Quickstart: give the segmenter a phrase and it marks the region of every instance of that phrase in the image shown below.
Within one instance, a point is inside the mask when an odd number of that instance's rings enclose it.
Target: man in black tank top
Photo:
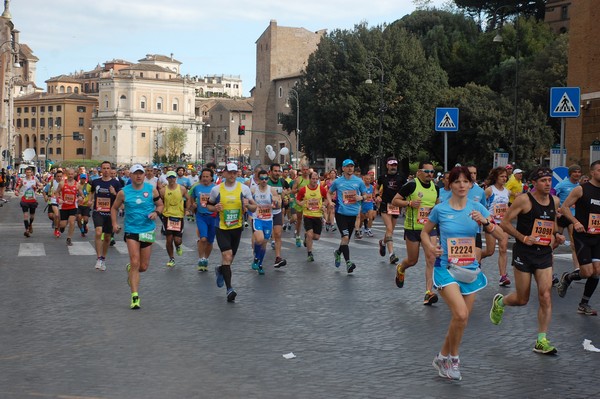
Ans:
[[[571,282],[575,280],[587,279],[581,301],[578,307],[577,313],[596,316],[597,312],[588,303],[598,284],[600,273],[600,161],[594,161],[590,167],[591,178],[589,182],[574,188],[564,202],[561,209],[563,216],[573,223],[573,240],[580,268],[570,273],[564,272],[557,286],[559,296],[564,297]],[[575,204],[575,216],[571,215],[569,208]]]
[[[532,275],[535,280],[538,288],[538,299],[540,309],[538,313],[538,335],[533,351],[544,354],[553,354],[557,351],[546,337],[546,333],[551,319],[552,251],[556,242],[564,242],[564,237],[556,234],[556,210],[559,206],[559,198],[550,195],[552,179],[552,170],[545,167],[538,167],[532,174],[530,178],[533,182],[535,191],[526,195],[518,196],[505,215],[501,223],[501,228],[516,239],[513,249],[514,282],[516,290],[505,297],[499,293],[495,295],[490,313],[490,318],[493,324],[500,324],[505,306],[522,306],[528,304]],[[517,226],[513,228],[512,221],[517,218]]]
[[[400,259],[395,255],[393,245],[393,234],[400,212],[400,208],[391,205],[392,200],[406,182],[406,180],[402,174],[398,172],[398,160],[394,157],[389,157],[386,162],[387,174],[378,177],[377,184],[379,194],[377,194],[376,199],[386,230],[383,240],[379,240],[379,252],[381,256],[385,256],[387,250],[390,255],[390,264],[396,264]]]

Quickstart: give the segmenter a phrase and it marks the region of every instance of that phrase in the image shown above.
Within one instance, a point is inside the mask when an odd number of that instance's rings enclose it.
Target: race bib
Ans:
[[[71,194],[65,194],[64,198],[64,202],[68,204],[74,204],[75,202],[75,195]]]
[[[530,235],[535,241],[535,244],[538,245],[546,246],[550,245],[554,227],[554,220],[549,220],[535,219],[532,231]]]
[[[207,206],[208,201],[210,197],[210,194],[200,194],[200,203],[201,207],[202,207],[206,208]]]
[[[31,189],[26,189],[24,193],[24,198],[27,200],[33,200],[35,197],[35,192]]]
[[[100,197],[96,197],[96,210],[99,212],[110,212],[110,198]]]
[[[182,218],[168,217],[167,222],[167,230],[171,231],[175,231],[177,232],[181,231],[182,225]]]
[[[272,209],[270,205],[259,205],[257,209],[257,215],[258,219],[263,220],[270,220],[272,216]]]
[[[448,255],[448,262],[454,265],[459,266],[465,266],[470,265],[476,260],[475,253],[475,238],[469,237],[471,238],[451,238],[447,239]]]
[[[356,191],[352,190],[347,190],[342,192],[342,199],[344,204],[354,204],[357,202],[356,199]]]
[[[241,210],[239,209],[224,209],[223,212],[224,222],[225,226],[230,227],[236,226],[240,221]]]
[[[425,224],[427,223],[429,219],[429,215],[431,211],[432,207],[421,207],[418,209],[417,222],[417,223],[421,224]]]
[[[600,234],[600,214],[598,214],[590,213],[588,221],[588,226],[587,233],[590,234]]]
[[[155,232],[153,231],[150,232],[142,233],[139,234],[139,241],[142,242],[153,243],[155,240]]]
[[[508,209],[508,204],[503,203],[501,204],[494,204],[493,208],[493,212],[494,218],[498,220],[502,220],[504,217]]]
[[[391,205],[392,204],[388,204],[387,207],[387,211],[388,215],[400,215],[400,207]]]
[[[319,199],[311,198],[313,199],[308,199],[307,204],[307,209],[310,211],[318,211],[319,209]]]

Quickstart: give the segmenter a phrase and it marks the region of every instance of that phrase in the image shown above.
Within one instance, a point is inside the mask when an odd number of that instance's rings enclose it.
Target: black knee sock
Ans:
[[[349,246],[347,245],[340,245],[339,249],[338,249],[343,255],[345,260],[347,261],[350,259]]]
[[[32,217],[30,217],[29,222],[30,225],[32,225],[34,220],[34,218]]]
[[[227,289],[230,289],[232,286],[231,282],[232,278],[231,266],[229,265],[223,265],[220,267]]]
[[[589,300],[592,296],[599,282],[599,277],[597,276],[592,276],[587,279],[584,289],[583,295],[581,300],[581,304],[587,304]]]
[[[30,224],[28,220],[24,220],[24,225],[26,230],[30,229],[29,228],[29,224]]]
[[[367,229],[368,227],[368,220],[366,219],[362,222],[364,222],[363,225],[364,223],[364,228]]]
[[[581,280],[580,274],[579,273],[579,269],[576,270],[570,273],[565,276],[566,281],[569,283],[572,281],[577,281]]]

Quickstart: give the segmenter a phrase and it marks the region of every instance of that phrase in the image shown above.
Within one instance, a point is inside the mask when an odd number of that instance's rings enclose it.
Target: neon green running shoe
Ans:
[[[139,309],[140,309],[140,299],[137,293],[136,291],[136,293],[132,293],[131,298],[131,303],[130,307],[132,310]]]
[[[175,266],[175,260],[174,258],[170,258],[170,259],[166,264],[167,267],[172,268]]]
[[[551,342],[545,338],[541,339],[543,340],[536,340],[536,343],[533,349],[534,352],[544,354],[549,354],[549,355],[557,353],[557,349],[549,343]]]
[[[183,250],[181,246],[177,246],[176,249],[176,253],[178,256],[182,256],[183,254]]]
[[[493,324],[497,325],[501,323],[504,311],[504,307],[500,306],[498,302],[499,302],[499,300],[503,298],[503,294],[496,294],[493,299],[493,303],[490,312],[490,319]]]

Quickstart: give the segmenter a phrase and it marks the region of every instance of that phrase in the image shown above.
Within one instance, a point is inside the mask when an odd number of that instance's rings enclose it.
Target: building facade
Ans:
[[[197,151],[201,148],[202,124],[195,116],[194,83],[179,74],[180,62],[170,57],[154,55],[148,55],[137,63],[118,70],[112,70],[102,73],[98,81],[98,109],[92,120],[92,149],[93,159],[110,161],[119,164],[131,164],[136,163],[151,164],[156,156],[181,156],[181,161],[191,161],[198,157]],[[168,153],[173,151],[167,142],[170,128],[179,128],[185,131],[186,141],[181,154]]]
[[[212,75],[203,77],[194,76],[190,78],[194,83],[196,97],[210,98],[213,97],[239,98],[243,97],[242,81],[240,75],[225,75]]]
[[[277,21],[271,20],[268,27],[256,42],[256,83],[253,90],[254,106],[253,118],[254,132],[252,140],[251,163],[267,163],[271,162],[265,151],[266,144],[271,145],[275,148],[279,148],[282,140],[287,142],[286,137],[291,139],[291,150],[297,147],[295,134],[289,135],[282,129],[280,113],[289,113],[291,108],[287,107],[289,94],[290,84],[296,81],[305,69],[309,55],[315,51],[319,42],[326,31],[322,30],[311,32],[304,28],[282,27],[277,25]]]
[[[544,20],[556,34],[568,33],[569,29],[570,21],[569,9],[574,0],[547,0],[546,3],[545,16]]]

